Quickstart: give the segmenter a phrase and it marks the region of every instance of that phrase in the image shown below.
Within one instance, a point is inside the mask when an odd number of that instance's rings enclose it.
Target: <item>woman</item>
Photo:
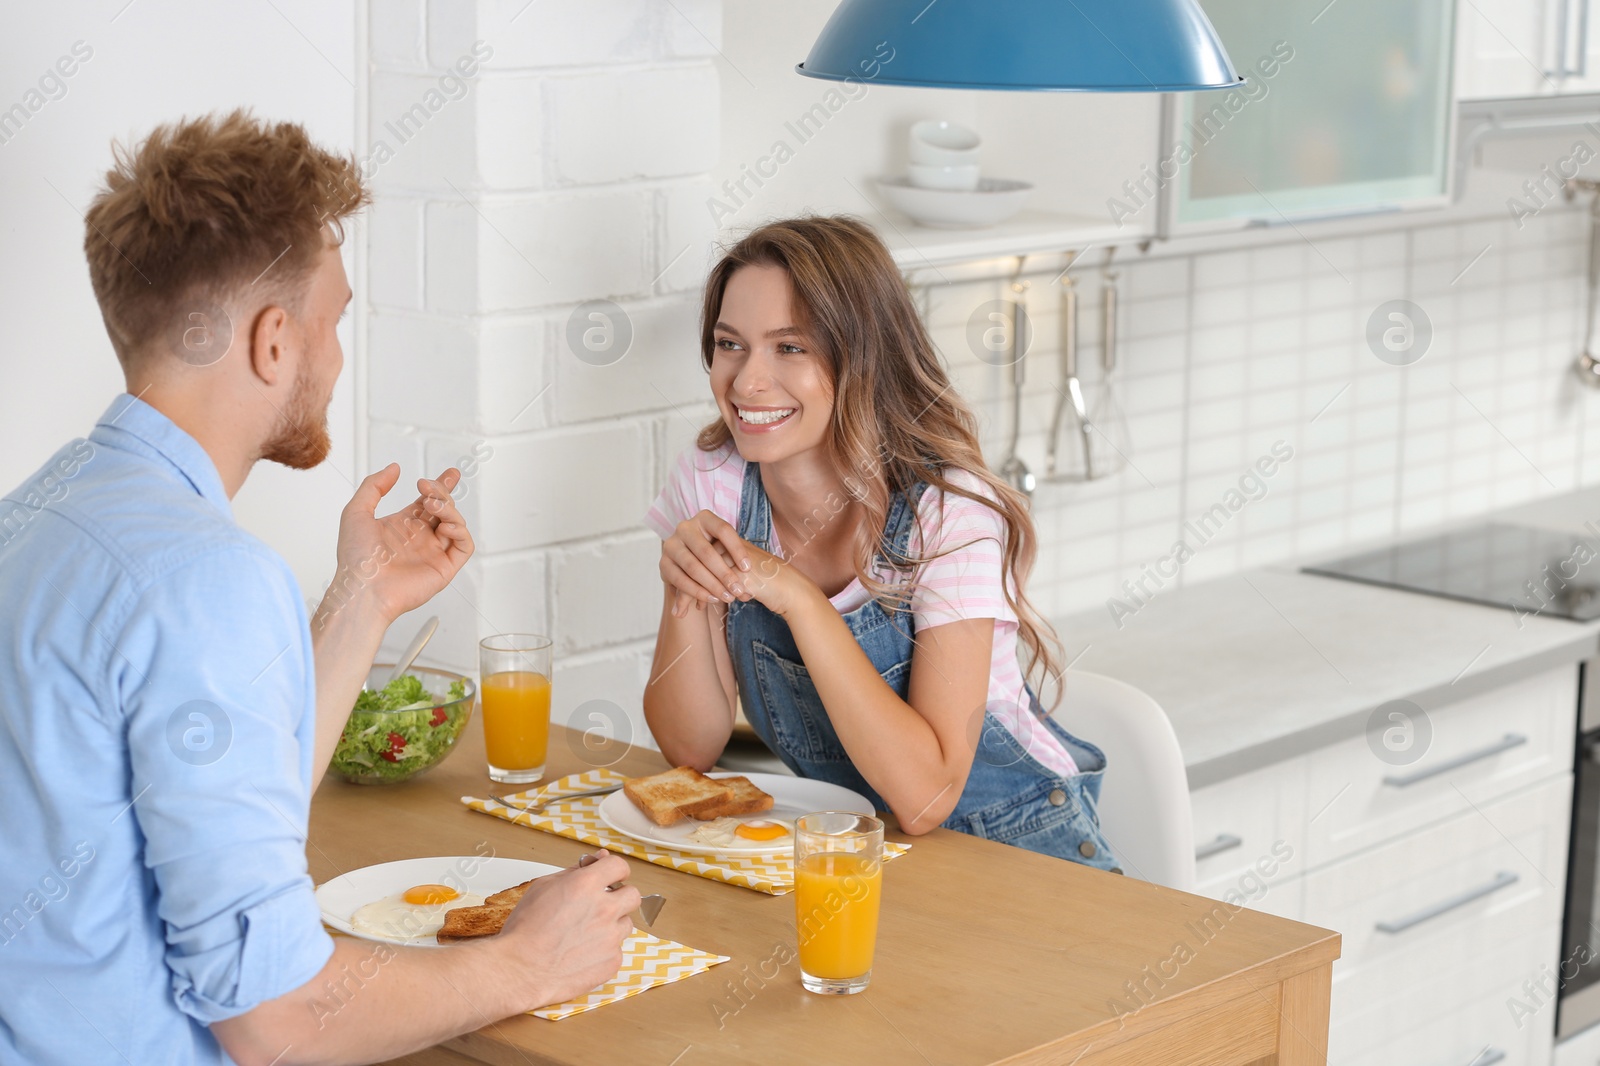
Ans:
[[[868,227],[847,217],[793,219],[762,226],[734,246],[710,272],[703,303],[701,350],[720,415],[681,458],[646,520],[662,537],[663,613],[644,713],[668,761],[708,769],[727,745],[738,705],[762,739],[796,773],[857,789],[914,835],[939,825],[1106,869],[1116,868],[1095,810],[1105,756],[1048,719],[1019,668],[1019,643],[1040,676],[1055,672],[1054,637],[1021,592],[1036,549],[1025,500],[989,472],[980,454],[973,414],[954,393],[888,252]]]

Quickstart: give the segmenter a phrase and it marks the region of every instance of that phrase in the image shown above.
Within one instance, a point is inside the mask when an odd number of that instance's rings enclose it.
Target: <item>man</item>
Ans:
[[[338,251],[342,221],[369,200],[352,163],[313,146],[297,124],[266,124],[240,112],[162,127],[117,160],[85,219],[90,278],[127,384],[86,440],[72,441],[0,504],[0,805],[5,817],[0,887],[0,1061],[38,1063],[380,1062],[593,987],[616,973],[639,893],[606,887],[628,875],[617,856],[537,881],[498,937],[444,950],[394,949],[325,933],[304,856],[310,800],[389,623],[442,590],[472,553],[472,539],[450,496],[460,472],[419,481],[420,498],[404,511],[379,520],[374,511],[399,477],[394,464],[364,479],[340,519],[337,577],[309,626],[292,576],[278,555],[233,523],[229,502],[260,458],[308,469],[328,454],[326,410],[343,359],[335,327],[351,295]]]

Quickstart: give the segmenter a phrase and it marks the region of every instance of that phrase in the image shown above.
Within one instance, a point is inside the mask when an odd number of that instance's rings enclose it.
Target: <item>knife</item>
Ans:
[[[490,796],[497,802],[505,806],[524,811],[536,811],[550,804],[570,799],[607,794],[620,790],[623,786],[620,784],[611,786],[553,796],[531,803],[513,801],[510,794],[503,796]]]

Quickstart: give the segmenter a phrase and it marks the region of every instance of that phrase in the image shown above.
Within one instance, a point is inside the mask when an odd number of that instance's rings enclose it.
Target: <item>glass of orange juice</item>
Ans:
[[[489,775],[495,782],[525,784],[540,781],[544,775],[550,724],[552,640],[538,634],[500,634],[480,640],[480,697]]]
[[[870,982],[880,907],[884,825],[878,818],[845,812],[821,812],[804,815],[795,822],[795,868],[798,948],[803,986],[809,991],[825,994],[852,994],[864,990]]]

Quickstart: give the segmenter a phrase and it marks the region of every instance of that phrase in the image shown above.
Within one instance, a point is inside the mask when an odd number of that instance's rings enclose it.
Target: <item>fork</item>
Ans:
[[[654,921],[667,901],[665,896],[661,894],[651,894],[642,897],[639,910],[647,926],[652,926]],[[578,867],[581,868],[597,861],[593,853],[587,853],[579,859]],[[608,887],[608,892],[621,887],[625,882],[618,882]]]
[[[516,794],[507,794],[503,796],[496,796],[491,794],[490,798],[505,806],[528,812],[540,810],[549,804],[570,799],[607,794],[620,790],[621,784],[605,787],[553,796],[530,803],[512,798]]]

